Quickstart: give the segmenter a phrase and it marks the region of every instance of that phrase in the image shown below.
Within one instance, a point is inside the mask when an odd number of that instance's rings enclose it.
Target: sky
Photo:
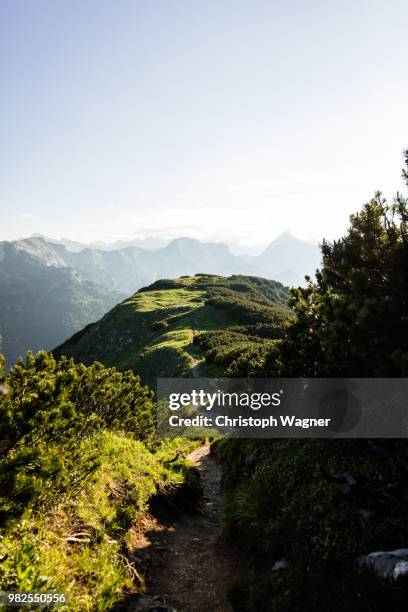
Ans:
[[[408,3],[404,0],[281,0],[0,0],[0,240],[10,240],[40,232],[56,238],[65,237],[86,242],[161,235],[167,237],[183,236],[237,243],[244,247],[265,245],[286,229],[301,239],[339,238],[348,226],[348,218],[379,189],[390,198],[401,189],[402,150],[408,147],[408,84],[406,59],[408,55]]]

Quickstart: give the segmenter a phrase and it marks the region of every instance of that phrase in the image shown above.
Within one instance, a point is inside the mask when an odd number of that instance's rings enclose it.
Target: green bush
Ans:
[[[77,612],[109,609],[130,590],[139,591],[144,588],[143,576],[130,575],[125,553],[130,545],[129,529],[147,509],[150,500],[160,491],[185,489],[199,494],[198,485],[185,460],[185,455],[194,447],[194,443],[182,440],[159,442],[156,436],[156,419],[151,391],[140,384],[139,378],[130,372],[122,373],[97,363],[87,367],[62,357],[58,362],[46,353],[29,354],[7,373],[0,371],[0,508],[0,590],[54,590],[68,593],[69,611]],[[176,452],[180,459],[176,462],[170,461]]]
[[[83,480],[96,467],[97,457],[90,454],[85,463],[79,455],[82,441],[90,438],[103,429],[122,431],[151,445],[155,438],[155,425],[151,392],[140,384],[140,380],[130,372],[121,373],[112,368],[106,368],[97,362],[88,368],[63,357],[57,362],[49,353],[41,352],[35,356],[28,354],[25,362],[21,361],[6,374],[0,373],[2,392],[0,396],[0,525],[19,516],[29,507],[45,500],[49,503],[67,488],[80,487]]]

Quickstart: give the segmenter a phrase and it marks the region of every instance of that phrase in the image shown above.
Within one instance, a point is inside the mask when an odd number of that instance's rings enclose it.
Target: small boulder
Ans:
[[[373,552],[367,555],[359,557],[356,561],[358,567],[365,569],[371,569],[377,576],[387,580],[395,582],[408,580],[408,549],[398,549],[390,551],[383,551]]]
[[[282,558],[274,564],[272,568],[272,572],[281,571],[287,569],[288,569],[289,565],[286,559]]]

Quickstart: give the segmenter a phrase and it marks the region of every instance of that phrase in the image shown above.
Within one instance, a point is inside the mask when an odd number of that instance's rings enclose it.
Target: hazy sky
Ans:
[[[379,188],[390,197],[401,187],[402,150],[408,146],[408,0],[261,1],[257,0],[0,0],[0,239],[12,239],[37,232],[87,241],[159,234],[265,243],[287,228],[301,238],[337,237],[345,230],[349,216]]]

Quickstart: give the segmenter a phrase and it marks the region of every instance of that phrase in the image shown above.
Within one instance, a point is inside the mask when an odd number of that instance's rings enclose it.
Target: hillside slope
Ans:
[[[65,263],[47,243],[40,239],[32,239],[0,244],[0,352],[6,356],[8,364],[11,365],[29,350],[36,351],[42,348],[50,349],[92,321],[97,320],[116,303],[123,298],[123,294],[104,288],[85,278],[77,272],[67,267]]]
[[[233,276],[229,278],[200,274],[192,277],[182,277],[176,280],[161,280],[141,290],[115,307],[97,323],[90,325],[53,351],[55,355],[66,355],[88,364],[96,360],[123,369],[132,368],[147,383],[154,384],[157,376],[179,376],[192,375],[192,368],[204,360],[207,350],[214,349],[213,342],[223,334],[230,334],[228,348],[230,352],[236,350],[240,353],[254,344],[265,345],[265,336],[271,339],[278,337],[283,320],[287,317],[287,291],[280,283],[254,277]],[[207,365],[202,363],[203,372],[216,372],[217,360],[209,356]]]

